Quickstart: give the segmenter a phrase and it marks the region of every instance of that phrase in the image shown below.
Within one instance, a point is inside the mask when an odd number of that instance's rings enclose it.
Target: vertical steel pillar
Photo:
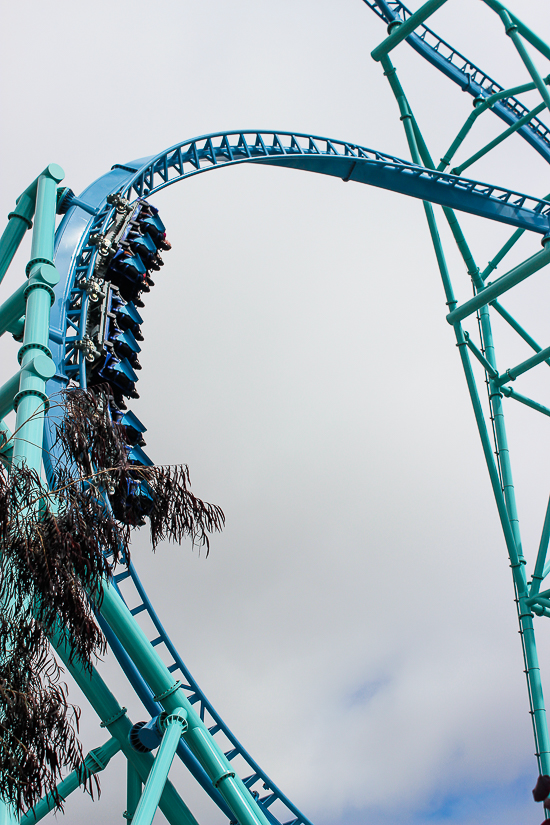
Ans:
[[[539,771],[544,774],[550,774],[550,742],[531,610],[527,601],[529,594],[526,578],[510,459],[502,403],[502,391],[489,375],[489,399],[495,424],[495,437],[502,478],[502,488],[492,452],[490,441],[461,325],[458,317],[454,325],[458,346],[502,526],[512,569],[528,692]],[[382,65],[398,104],[413,161],[419,164],[422,159],[427,167],[434,167],[390,58],[385,54],[381,58]],[[432,205],[424,202],[425,211],[449,307],[452,312],[456,304]],[[477,292],[483,289],[484,283],[452,209],[444,208],[449,225]],[[486,303],[479,306],[481,333],[487,360],[497,373],[489,310]],[[531,274],[529,261],[523,266]],[[539,253],[537,260],[545,257],[543,253]]]
[[[127,764],[127,808],[123,815],[128,822],[132,822],[134,815],[142,793],[142,785],[141,778],[139,774],[129,761]]]
[[[50,309],[54,299],[53,287],[58,281],[59,277],[53,265],[53,254],[57,193],[57,185],[64,177],[63,169],[52,163],[40,176],[37,184],[35,225],[33,230],[31,258],[27,267],[29,282],[26,292],[26,317],[23,343],[18,355],[21,366],[21,374],[19,391],[14,400],[14,406],[17,411],[13,461],[15,466],[24,464],[39,473],[41,468],[44,418],[47,401],[45,390],[46,381],[56,372],[48,345]]]
[[[533,622],[533,614],[527,600],[529,596],[525,570],[525,560],[523,554],[513,479],[502,402],[502,390],[492,377],[488,375],[490,402],[493,414],[496,441],[502,478],[502,488],[505,500],[507,513],[517,552],[516,559],[510,558],[516,587],[516,597],[525,668],[539,771],[543,774],[550,774],[550,741]],[[497,370],[489,313],[489,308],[486,304],[479,312],[486,359],[492,367]]]
[[[54,298],[52,288],[59,280],[53,264],[53,255],[57,191],[57,183],[64,178],[63,169],[52,163],[23,194],[18,201],[16,209],[9,217],[10,221],[0,241],[0,281],[7,270],[27,229],[32,226],[31,219],[36,211],[36,221],[33,231],[31,259],[27,267],[29,282],[25,291],[26,307],[26,319],[23,345],[19,352],[21,371],[19,375],[19,390],[14,399],[14,406],[17,410],[16,427],[11,455],[12,466],[24,463],[39,474],[42,465],[43,422],[47,399],[45,392],[45,382],[55,374],[55,367],[48,348],[50,308]],[[9,803],[0,800],[0,825],[14,825],[19,821]]]

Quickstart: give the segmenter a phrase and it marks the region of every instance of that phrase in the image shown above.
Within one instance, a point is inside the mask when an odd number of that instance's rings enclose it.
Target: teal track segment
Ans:
[[[157,615],[137,574],[134,564],[130,563],[127,570],[115,577],[118,584],[126,580],[125,600],[131,608],[131,612],[135,615],[146,611],[158,635],[151,640],[154,645],[163,645],[171,658],[169,669],[181,682],[190,702],[197,706],[199,715],[203,721],[207,720],[211,733],[224,735],[231,745],[226,755],[230,762],[239,755],[246,766],[243,778],[244,784],[258,794],[257,802],[272,825],[276,825],[281,821],[271,813],[270,808],[277,800],[285,806],[290,817],[287,821],[293,825],[311,825],[311,823],[274,783],[245,749],[214,708],[183,661]],[[162,711],[162,707],[154,701],[153,694],[142,679],[124,650],[106,623],[100,619],[101,626],[116,657],[147,710],[153,717]],[[178,755],[212,799],[226,815],[231,816],[220,794],[213,787],[208,777],[182,740],[178,749]]]

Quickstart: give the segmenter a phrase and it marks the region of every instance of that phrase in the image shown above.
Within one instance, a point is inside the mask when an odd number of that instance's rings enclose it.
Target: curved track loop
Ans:
[[[50,395],[65,387],[70,380],[85,386],[85,371],[78,343],[83,338],[87,296],[81,286],[94,264],[96,249],[89,243],[90,233],[100,231],[108,225],[113,211],[106,201],[108,195],[119,192],[128,197],[147,197],[167,186],[207,170],[247,162],[295,168],[377,186],[435,202],[544,234],[550,231],[550,203],[516,192],[427,169],[391,156],[353,144],[309,135],[251,131],[207,135],[181,143],[158,155],[125,165],[118,165],[88,188],[79,198],[97,211],[93,218],[78,206],[71,208],[60,225],[56,238],[56,264],[61,276],[51,320],[50,341],[57,372],[47,388]],[[147,616],[155,632],[150,644],[164,647],[170,658],[169,668],[181,681],[191,703],[197,703],[200,715],[212,734],[230,744],[226,753],[272,824],[311,825],[245,750],[217,713],[185,665],[156,615],[132,564],[115,578],[122,598],[127,602],[134,616]],[[160,707],[117,639],[106,624],[102,623],[109,643],[133,687],[149,713],[156,716]],[[182,740],[177,754],[224,814],[231,819],[231,813],[203,769]],[[47,467],[53,439],[54,411],[46,426],[45,463]]]
[[[355,144],[309,135],[281,132],[243,131],[211,134],[183,142],[159,154],[124,165],[116,165],[81,194],[81,199],[97,212],[93,218],[79,206],[71,207],[58,229],[56,240],[56,264],[61,274],[51,318],[51,349],[58,371],[49,386],[50,393],[63,389],[69,379],[78,380],[81,386],[85,385],[84,356],[77,346],[84,339],[88,297],[81,285],[93,270],[98,248],[90,243],[90,235],[104,231],[116,210],[105,202],[109,195],[118,192],[130,198],[134,195],[146,198],[172,184],[206,171],[244,163],[279,166],[309,171],[388,189],[545,235],[550,232],[550,203],[512,190],[433,170]],[[51,440],[47,434],[47,446],[51,449]]]
[[[218,737],[228,759],[234,763],[237,771],[272,825],[311,825],[311,823],[271,780],[244,748],[217,713],[188,670],[153,609],[133,564],[114,578],[121,596],[129,606],[134,617],[142,613],[156,631],[150,639],[152,646],[163,646],[171,660],[169,668],[181,682],[191,704],[198,703],[199,715],[209,728],[212,735]],[[79,264],[83,254],[86,261],[86,239],[99,222],[77,207],[71,209],[57,231],[55,262],[61,276],[51,318],[50,341],[57,372],[47,388],[49,396],[59,392],[71,378],[85,387],[85,382],[79,381],[85,371],[66,371],[66,351],[72,352],[78,333],[78,321],[71,312],[75,293],[80,291],[75,285],[75,279],[83,275]],[[126,652],[107,624],[99,618],[110,646],[134,689],[150,715],[157,716],[162,710]],[[220,810],[231,820],[232,813],[206,772],[181,739],[177,754]],[[105,198],[111,193],[119,190],[122,182],[128,180],[128,172],[116,168],[87,188],[82,198],[97,207],[105,203]],[[46,422],[44,461],[47,473],[51,468],[56,412],[54,404]],[[277,802],[275,814],[269,809]],[[119,586],[124,582],[124,596]],[[84,318],[82,306],[78,314]],[[98,221],[104,222],[101,214]]]
[[[406,42],[432,65],[461,87],[462,91],[469,93],[475,98],[485,99],[490,96],[505,91],[503,87],[428,27],[422,24],[406,38]],[[550,129],[536,117],[532,117],[530,121],[519,128],[518,132],[546,161],[550,162]],[[397,0],[363,0],[383,21],[389,24],[395,21],[404,22],[413,14],[405,5]],[[494,102],[491,107],[492,111],[508,125],[513,125],[528,113],[528,109],[516,98],[512,94]]]
[[[146,198],[174,183],[209,169],[246,162],[298,169],[341,178],[344,182],[354,181],[394,191],[525,229],[545,234],[549,231],[550,203],[504,188],[423,167],[366,147],[322,137],[296,133],[245,131],[205,135],[174,146],[153,158],[137,172],[121,193],[131,200],[133,195]]]

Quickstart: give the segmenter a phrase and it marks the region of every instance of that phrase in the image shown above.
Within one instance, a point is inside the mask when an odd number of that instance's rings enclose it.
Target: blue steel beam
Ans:
[[[249,130],[241,132],[208,134],[176,145],[156,156],[137,172],[123,195],[147,197],[177,181],[214,168],[246,162],[280,166],[313,172],[386,189],[543,234],[550,231],[550,202],[505,188],[430,169],[372,149],[355,144],[309,134]]]

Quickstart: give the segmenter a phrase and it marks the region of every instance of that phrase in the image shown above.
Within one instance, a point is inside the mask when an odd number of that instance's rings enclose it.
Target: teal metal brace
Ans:
[[[497,92],[484,99],[476,98],[474,102],[475,109],[469,116],[448,149],[443,156],[438,167],[438,171],[444,171],[449,165],[452,159],[475,123],[478,118],[500,100],[515,96],[519,94],[536,89],[535,82],[531,82]],[[550,75],[543,79],[547,85],[550,84]]]
[[[515,319],[499,302],[495,300],[490,304],[501,316],[517,333],[534,351],[538,353],[542,351],[542,348],[533,338]],[[550,358],[545,361],[550,366]]]
[[[374,60],[379,61],[400,43],[431,15],[447,1],[445,0],[429,0],[409,18],[394,29],[384,41],[371,52],[371,55]]]
[[[550,538],[550,497],[549,499],[539,545],[535,567],[529,592],[530,597],[536,596],[540,590],[540,586],[547,573],[546,568],[546,559]]]
[[[532,409],[550,417],[550,408],[547,407],[517,392],[511,388],[506,386],[501,386],[501,391],[504,396],[517,401]]]
[[[103,745],[89,752],[84,761],[83,768],[72,773],[59,783],[57,789],[60,796],[64,801],[73,792],[84,784],[90,776],[104,770],[111,759],[121,749],[121,745],[115,738],[111,738]],[[34,825],[56,807],[56,801],[51,795],[47,795],[32,809],[27,812],[20,820],[20,825]]]
[[[128,823],[132,822],[133,817],[141,796],[142,790],[142,784],[140,776],[132,764],[128,760],[127,765],[127,808],[123,815]]]
[[[26,307],[26,294],[29,284],[25,281],[0,307],[0,336],[7,332],[11,332],[25,313]],[[55,287],[55,283],[49,285]]]
[[[101,613],[129,655],[136,667],[155,695],[155,699],[170,713],[181,707],[186,711],[188,726],[183,736],[188,745],[226,801],[240,825],[269,825],[267,818],[234,770],[230,763],[187,697],[151,644],[147,637],[111,584],[103,580],[101,594]]]
[[[4,421],[0,421],[0,460],[8,470],[12,467],[11,466],[13,455],[13,440],[11,431]]]
[[[178,746],[179,741],[187,726],[187,712],[182,708],[177,708],[161,719],[161,726],[164,730],[163,737],[150,773],[133,818],[134,825],[151,825]]]
[[[451,173],[460,176],[464,170],[468,168],[513,134],[539,114],[546,108],[546,103],[543,102],[531,110],[514,124],[505,130],[463,162],[451,170]]]
[[[483,0],[487,5],[499,14],[504,11],[508,14],[512,22],[516,25],[519,32],[526,40],[550,61],[550,47],[515,15],[498,0]]]
[[[32,220],[35,210],[38,177],[22,194],[17,200],[15,210],[8,215],[8,224],[0,239],[0,282],[1,282],[27,230],[32,228]]]
[[[54,299],[52,285],[59,281],[53,262],[55,221],[56,217],[57,185],[64,177],[63,169],[52,163],[38,178],[36,198],[35,221],[32,240],[31,259],[27,267],[29,282],[25,291],[26,307],[26,317],[23,343],[18,355],[21,366],[19,391],[14,398],[14,407],[17,411],[13,461],[17,465],[25,463],[30,469],[41,472],[44,416],[48,401],[45,391],[46,381],[55,374],[55,368],[48,345],[50,309]],[[44,357],[49,361],[48,365],[43,361]]]
[[[521,38],[518,24],[512,18],[509,12],[502,8],[498,13],[505,27],[506,33],[513,42],[525,66],[537,88],[547,108],[550,110],[550,94],[545,84],[543,79],[537,70]]]
[[[550,262],[550,246],[546,243],[545,248],[517,266],[491,284],[486,287],[475,296],[447,315],[447,321],[451,324],[456,324],[475,312],[485,305],[491,302],[545,266]]]
[[[49,639],[61,659],[101,720],[101,723],[118,742],[126,758],[133,766],[142,782],[146,781],[153,764],[152,754],[138,752],[130,745],[129,736],[133,724],[128,717],[126,711],[118,702],[96,669],[92,665],[88,670],[71,659],[70,648],[59,628],[52,628],[48,633]],[[167,780],[158,806],[171,825],[200,825],[171,783]]]
[[[547,347],[535,355],[524,361],[512,368],[508,369],[501,375],[494,379],[497,385],[502,385],[510,381],[514,381],[518,377],[544,361],[547,361],[550,357],[550,347]]]

